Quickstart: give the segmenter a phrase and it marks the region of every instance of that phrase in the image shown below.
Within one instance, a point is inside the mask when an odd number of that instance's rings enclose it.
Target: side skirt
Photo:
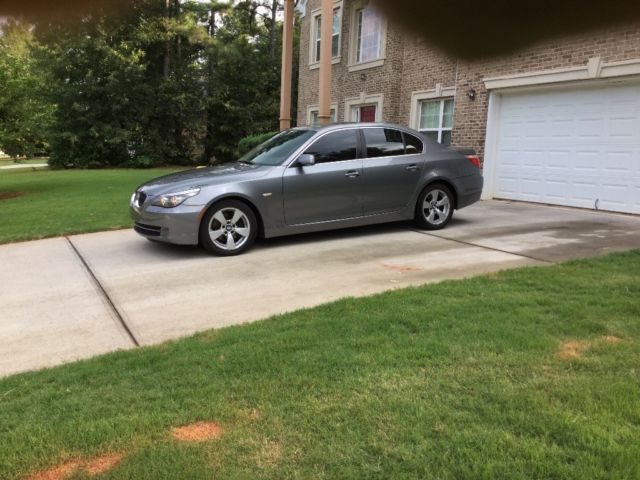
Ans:
[[[413,212],[404,210],[397,212],[367,216],[349,219],[308,224],[291,226],[275,229],[265,229],[265,238],[272,238],[282,236],[316,232],[333,230],[363,226],[400,221],[413,219]]]

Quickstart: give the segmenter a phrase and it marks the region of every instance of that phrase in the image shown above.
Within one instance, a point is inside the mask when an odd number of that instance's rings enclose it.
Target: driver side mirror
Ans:
[[[315,165],[316,161],[314,155],[310,154],[303,154],[297,159],[297,164],[302,167],[309,167]]]

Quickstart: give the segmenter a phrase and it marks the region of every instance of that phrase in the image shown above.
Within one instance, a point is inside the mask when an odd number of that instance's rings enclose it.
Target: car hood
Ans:
[[[156,178],[141,185],[137,190],[142,190],[149,195],[157,195],[174,192],[193,187],[202,187],[233,182],[244,181],[263,176],[274,167],[262,165],[255,165],[239,163],[230,164],[204,168],[200,168],[179,172]]]

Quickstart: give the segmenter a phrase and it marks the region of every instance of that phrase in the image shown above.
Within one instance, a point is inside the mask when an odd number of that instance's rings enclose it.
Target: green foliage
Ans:
[[[130,227],[129,200],[132,192],[141,184],[155,177],[174,172],[175,169],[134,170],[130,169],[111,169],[98,171],[88,170],[40,171],[3,171],[0,175],[0,192],[17,194],[14,198],[2,199],[0,211],[0,244],[77,233],[81,233]],[[140,168],[148,165],[135,165]]]
[[[4,26],[0,39],[0,150],[13,157],[29,157],[47,155],[49,148],[45,133],[50,122],[53,106],[42,99],[42,95],[46,81],[46,72],[42,72],[36,67],[32,54],[33,40],[31,32],[26,26],[12,22]]]
[[[51,166],[56,167],[94,167],[151,166],[171,164],[191,165],[235,160],[238,141],[248,135],[276,129],[279,115],[279,91],[281,24],[276,20],[282,2],[235,1],[230,3],[184,1],[132,0],[123,11],[108,14],[97,8],[89,15],[69,15],[62,21],[37,21],[33,27],[21,27],[29,39],[28,55],[12,56],[0,51],[0,75],[21,78],[14,89],[0,87],[0,147],[9,153],[16,151],[11,144],[23,139],[19,150],[32,153],[26,146],[38,144],[37,139],[25,136],[23,132],[37,132],[43,139],[39,143],[51,149]],[[13,103],[25,125],[6,120],[5,103]],[[37,108],[28,108],[26,101],[37,104]],[[22,97],[12,92],[19,87]],[[26,98],[21,104],[13,99]]]
[[[248,136],[240,140],[237,147],[238,155],[241,156],[247,153],[252,149],[268,140],[278,133],[276,132],[270,132],[266,133],[253,135]]]

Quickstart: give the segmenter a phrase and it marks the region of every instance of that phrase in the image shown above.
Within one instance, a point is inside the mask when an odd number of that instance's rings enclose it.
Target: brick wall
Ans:
[[[457,86],[457,98],[454,121],[453,144],[461,146],[472,146],[483,156],[486,130],[488,103],[488,94],[482,79],[487,78],[571,67],[585,66],[590,58],[600,56],[603,62],[612,62],[640,58],[640,23],[613,28],[609,28],[561,39],[549,40],[508,56],[472,62],[460,62]],[[473,103],[466,97],[466,92],[471,88],[477,91],[477,99]]]
[[[349,57],[350,27],[352,20],[352,3],[346,0],[343,4],[341,62],[332,66],[332,103],[337,102],[339,121],[345,121],[345,99],[359,96],[362,92],[366,95],[384,94],[383,116],[385,121],[399,122],[401,113],[400,90],[403,66],[404,37],[398,28],[388,24],[386,43],[386,59],[383,66],[352,72],[348,69]],[[321,0],[311,0],[307,2],[306,15],[303,19],[301,27],[298,115],[300,125],[307,124],[307,105],[318,105],[318,92],[319,70],[309,68],[309,47],[311,39],[311,25],[312,11],[320,8]]]
[[[342,41],[341,63],[333,66],[332,102],[338,103],[339,121],[344,121],[344,98],[357,96],[362,92],[367,95],[384,94],[383,121],[410,125],[411,96],[413,92],[434,89],[438,83],[443,87],[456,87],[453,138],[453,145],[473,147],[483,156],[487,121],[488,93],[484,85],[484,78],[586,65],[590,58],[600,56],[604,62],[609,62],[640,58],[640,23],[631,24],[544,42],[507,56],[497,57],[471,62],[454,59],[416,38],[406,35],[395,25],[388,24],[385,64],[381,67],[352,72],[348,72],[348,66],[352,0],[345,0],[343,4]],[[300,123],[305,125],[308,105],[318,103],[318,70],[309,70],[310,19],[312,10],[320,8],[320,0],[310,0],[302,24],[301,38],[300,87],[298,110]],[[470,88],[476,91],[476,101],[471,101],[465,94]]]

